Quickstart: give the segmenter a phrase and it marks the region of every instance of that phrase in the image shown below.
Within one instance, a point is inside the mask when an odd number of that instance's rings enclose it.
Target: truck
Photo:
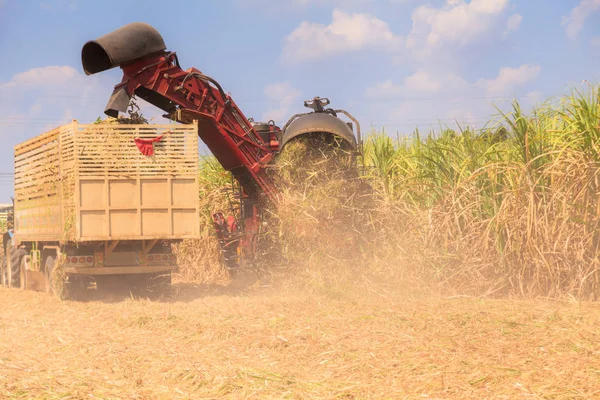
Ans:
[[[177,270],[177,258],[172,245],[187,239],[199,239],[198,124],[177,125],[169,124],[84,124],[74,121],[27,140],[14,148],[14,230],[4,234],[5,255],[1,268],[1,282],[3,286],[42,290],[63,297],[78,287],[84,287],[94,282],[100,288],[121,279],[147,285],[170,285],[173,272]]]

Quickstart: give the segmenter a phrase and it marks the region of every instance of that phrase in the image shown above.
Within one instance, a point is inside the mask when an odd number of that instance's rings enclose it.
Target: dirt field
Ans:
[[[548,399],[600,398],[600,306],[575,302],[498,300],[466,298],[418,297],[400,294],[320,289],[307,294],[265,287],[241,291],[226,288],[179,285],[176,293],[162,300],[138,300],[123,293],[76,302],[61,302],[45,294],[0,288],[0,398],[72,399],[271,398],[315,399],[412,398],[463,399],[541,398]]]

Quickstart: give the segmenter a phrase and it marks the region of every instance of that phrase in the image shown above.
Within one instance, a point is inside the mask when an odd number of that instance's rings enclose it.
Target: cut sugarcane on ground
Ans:
[[[597,327],[600,323],[600,307],[575,301],[507,300],[411,294],[411,289],[397,286],[394,290],[365,285],[360,292],[353,286],[335,288],[320,286],[300,290],[284,286],[235,291],[226,286],[176,285],[179,293],[160,302],[136,299],[123,292],[122,297],[98,298],[85,302],[62,302],[43,293],[0,289],[0,303],[7,305],[0,314],[0,399],[118,399],[131,398],[158,399],[223,398],[230,399],[435,398],[442,399],[523,398],[588,399],[600,397],[600,338]]]

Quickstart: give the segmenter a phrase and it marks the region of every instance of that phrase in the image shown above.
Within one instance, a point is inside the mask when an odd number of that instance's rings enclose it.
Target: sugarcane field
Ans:
[[[381,0],[268,2],[263,0],[140,2],[57,0],[0,2],[0,123],[0,399],[600,399],[600,39],[600,3],[594,0],[566,0],[562,2],[499,0]]]

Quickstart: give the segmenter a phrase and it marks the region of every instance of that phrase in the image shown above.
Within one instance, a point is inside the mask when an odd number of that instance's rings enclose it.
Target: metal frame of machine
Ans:
[[[328,99],[317,97],[304,103],[312,112],[294,115],[282,129],[271,123],[254,122],[246,118],[229,94],[225,92],[217,81],[194,68],[182,70],[176,52],[168,51],[163,39],[157,30],[145,23],[136,22],[124,26],[95,40],[87,42],[82,49],[82,64],[84,72],[89,75],[118,67],[123,71],[122,81],[116,85],[105,109],[107,115],[117,117],[120,112],[125,112],[133,95],[141,98],[166,112],[164,117],[185,124],[197,121],[199,136],[225,169],[231,173],[241,186],[242,215],[239,222],[235,217],[215,214],[214,219],[221,242],[233,243],[241,260],[249,260],[254,257],[262,207],[265,202],[276,202],[277,190],[267,170],[283,147],[295,138],[309,134],[333,135],[342,138],[352,151],[359,152],[361,147],[360,126],[357,120],[345,111],[326,108],[329,103]],[[352,122],[343,122],[337,114],[345,114]],[[357,132],[355,137],[353,123]]]

